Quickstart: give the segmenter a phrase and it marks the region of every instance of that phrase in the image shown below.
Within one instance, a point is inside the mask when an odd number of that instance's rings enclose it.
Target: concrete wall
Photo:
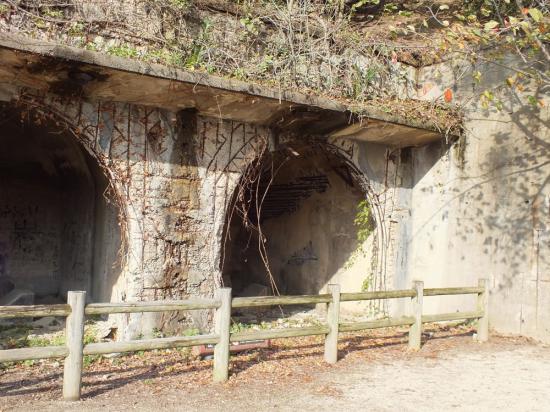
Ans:
[[[475,284],[480,277],[491,278],[491,323],[498,331],[520,333],[543,339],[550,339],[548,235],[550,210],[548,106],[533,108],[523,103],[527,94],[544,96],[544,90],[526,89],[519,97],[502,92],[503,110],[481,108],[478,97],[481,91],[501,85],[508,74],[501,70],[492,72],[490,67],[469,67],[484,72],[482,83],[475,86],[467,75],[457,79],[453,61],[418,72],[419,99],[437,100],[448,86],[453,88],[456,101],[466,106],[465,135],[456,143],[437,142],[423,147],[396,149],[355,139],[328,139],[327,143],[362,175],[361,189],[371,203],[376,227],[371,244],[372,256],[357,271],[349,285],[358,286],[366,276],[373,276],[376,289],[407,288],[413,279],[423,279],[427,287]],[[187,110],[178,112],[122,103],[95,102],[35,93],[0,84],[0,95],[24,105],[30,102],[42,112],[51,115],[74,132],[74,137],[105,170],[122,214],[121,237],[127,241],[120,269],[111,267],[112,251],[97,256],[91,265],[104,281],[95,286],[101,295],[116,301],[186,297],[190,295],[210,296],[223,280],[220,268],[226,214],[239,178],[247,166],[265,146],[275,149],[273,132],[266,128],[244,123],[204,117]],[[134,336],[160,326],[190,320],[182,313],[169,318],[137,314],[121,319],[127,336]],[[426,298],[426,312],[471,309],[472,298]],[[106,207],[95,216],[110,215],[94,228],[108,239],[115,237],[113,213]],[[388,309],[382,302],[380,312],[401,313],[407,310],[405,301],[395,301]],[[279,143],[308,137],[305,130],[303,136],[278,136]],[[207,312],[195,314],[198,325],[207,325]],[[307,215],[320,221],[332,212]],[[312,229],[311,237],[323,237]]]
[[[416,182],[411,199],[412,221],[412,234],[408,241],[409,265],[409,277],[424,279],[428,286],[475,284],[478,278],[485,277],[491,280],[491,325],[499,331],[522,334],[546,340],[550,339],[550,286],[548,279],[550,268],[548,259],[550,211],[548,178],[550,174],[549,134],[547,128],[538,128],[535,116],[529,116],[528,125],[525,129],[503,116],[496,121],[472,120],[467,123],[470,129],[466,136],[464,152],[460,154],[459,148],[436,145],[415,150],[414,157]],[[466,309],[474,303],[457,298],[433,298],[427,301],[427,311]]]
[[[113,300],[115,290],[115,286],[121,274],[121,264],[122,258],[121,241],[122,243],[119,216],[120,211],[114,199],[109,196],[108,182],[103,172],[97,169],[91,168],[91,170],[95,170],[95,175],[96,187],[101,189],[95,191],[95,215],[92,224],[93,230],[94,252],[91,270],[92,272],[92,283],[91,294],[95,301],[108,302]]]
[[[283,293],[292,294],[315,294],[325,291],[327,283],[340,282],[344,288],[350,285],[344,285],[349,273],[345,266],[352,266],[352,256],[357,249],[356,229],[353,224],[358,204],[362,197],[360,193],[346,185],[336,174],[327,174],[331,186],[323,193],[315,193],[303,202],[295,213],[266,221],[264,228],[269,242],[268,247],[272,269],[286,289]],[[356,277],[355,290],[360,289],[362,281],[360,277]]]
[[[95,255],[92,264],[95,279],[102,279],[93,285],[93,290],[106,300],[123,301],[146,299],[181,298],[191,295],[209,296],[222,283],[220,264],[226,215],[235,187],[243,171],[263,147],[273,145],[272,132],[263,127],[199,116],[191,111],[172,112],[164,110],[120,103],[93,102],[33,93],[28,89],[14,93],[13,86],[2,85],[4,94],[24,106],[30,100],[37,111],[50,117],[73,133],[73,137],[89,154],[95,163],[104,168],[113,191],[112,198],[122,213],[121,236],[125,245],[119,268],[111,266],[115,250],[107,248]],[[343,140],[330,142],[331,148],[357,168],[361,157],[369,175],[376,176],[372,187],[366,178],[361,190],[373,199],[373,215],[377,223],[376,234],[383,225],[387,202],[392,196],[386,189],[385,179],[393,180],[393,160],[378,160],[376,167],[369,165],[380,156],[386,156],[386,149],[374,146],[366,155],[358,147],[364,143]],[[186,313],[167,318],[154,314],[147,315],[135,314],[118,319],[127,336],[134,336],[164,325],[188,321]],[[97,210],[93,232],[100,238],[109,239],[117,236],[113,212],[107,213],[112,207],[103,205]],[[384,279],[375,286],[385,284],[385,258],[375,262],[376,279]],[[196,313],[195,321],[204,326],[208,320],[208,313]],[[377,242],[387,242],[387,232],[377,237]],[[373,270],[370,265],[365,270],[365,277]],[[96,198],[103,195],[97,191]]]
[[[354,221],[359,203],[365,196],[359,188],[347,183],[331,169],[338,167],[325,156],[306,158],[302,156],[286,162],[273,181],[270,190],[276,190],[279,185],[288,185],[292,190],[292,182],[298,185],[304,185],[301,177],[313,176],[326,178],[326,186],[321,184],[319,189],[293,189],[298,202],[297,210],[289,210],[293,205],[293,194],[288,191],[279,192],[281,197],[277,199],[268,197],[262,208],[277,207],[279,214],[262,222],[261,229],[266,239],[265,243],[270,269],[281,294],[317,294],[326,290],[326,285],[331,282],[343,283],[343,287],[352,290],[360,290],[367,274],[351,275],[354,269],[365,258],[359,249]],[[234,216],[232,235],[227,240],[227,252],[224,263],[224,275],[237,293],[251,283],[270,284],[266,270],[258,251],[258,238],[257,231],[246,231],[239,216]]]
[[[505,86],[505,79],[516,74],[494,65],[482,64],[476,65],[459,61],[425,69],[419,80],[429,85],[426,99],[436,99],[448,87],[454,91],[455,99],[466,107],[465,136],[455,144],[436,143],[412,150],[413,187],[407,200],[412,218],[403,224],[409,232],[401,234],[402,253],[408,254],[406,280],[421,279],[430,287],[475,284],[478,278],[490,278],[490,325],[500,332],[521,334],[550,341],[550,185],[549,91],[527,83],[523,92]],[[426,299],[426,312],[465,310],[473,307],[472,299],[460,297]],[[479,96],[485,90],[491,90],[503,104],[502,111],[491,105],[486,109],[481,106]],[[543,100],[544,106],[531,106],[527,101],[528,94]],[[471,77],[473,70],[482,73],[481,83],[477,84]],[[504,65],[517,66],[517,62],[510,58]],[[461,79],[455,76],[456,72],[466,73]]]
[[[88,274],[92,269],[97,282],[91,288],[105,300],[123,301],[185,297],[191,295],[211,295],[221,284],[220,259],[222,234],[229,197],[244,168],[255,155],[257,147],[268,140],[269,132],[263,128],[245,124],[201,117],[186,111],[176,113],[164,110],[117,103],[91,102],[68,98],[17,90],[15,95],[13,85],[0,85],[5,100],[18,101],[22,108],[32,100],[33,112],[39,119],[50,118],[92,157],[94,165],[103,167],[113,189],[111,199],[117,205],[100,205],[95,214],[90,210],[85,220],[71,222],[108,243],[119,236],[114,211],[121,210],[120,235],[125,242],[118,269],[115,259],[118,249],[96,247],[101,251],[86,262]],[[117,318],[123,333],[119,336],[135,336],[166,324],[188,320],[187,314],[179,314],[167,319],[154,314],[146,315],[136,314]],[[50,251],[46,263],[38,265],[45,271],[51,264],[57,268],[53,254],[79,256],[77,252],[93,250],[91,235],[89,244],[64,253],[60,248]],[[61,213],[66,214],[65,206],[75,208],[75,203],[52,203],[52,220]],[[93,205],[104,193],[83,190]],[[199,313],[196,321],[205,326],[208,319],[208,313]],[[69,231],[64,236],[74,244],[76,233]],[[74,288],[81,285],[68,282],[64,287]],[[7,224],[14,225],[14,219],[7,215]],[[39,203],[40,199],[29,198],[31,204]],[[2,200],[10,190],[7,186],[3,191]],[[6,270],[4,256],[2,270]]]
[[[1,151],[0,156],[0,236],[2,268],[0,276],[8,279],[18,288],[28,289],[35,292],[37,301],[63,299],[68,290],[87,290],[89,300],[102,301],[111,298],[110,282],[121,272],[117,267],[120,244],[116,206],[108,203],[107,180],[96,162],[82,149],[74,138],[54,123],[43,118],[40,124],[21,117],[21,113],[8,106],[2,106],[2,130],[0,134]]]
[[[95,188],[83,155],[71,137],[48,133],[47,127],[39,128],[25,122],[20,122],[11,112],[12,118],[3,119],[0,137],[2,148],[0,155],[0,211],[0,232],[2,248],[3,276],[13,282],[15,287],[33,290],[38,298],[48,295],[63,296],[68,289],[91,289],[92,234],[90,230],[95,206],[93,199]]]
[[[2,194],[10,193],[9,197],[3,194],[0,205],[1,212],[0,227],[1,238],[0,243],[0,258],[2,262],[2,278],[6,278],[19,288],[26,288],[31,285],[34,292],[39,295],[58,295],[61,281],[60,254],[61,225],[60,200],[55,190],[51,190],[45,185],[28,185],[17,179],[7,179],[2,182]]]

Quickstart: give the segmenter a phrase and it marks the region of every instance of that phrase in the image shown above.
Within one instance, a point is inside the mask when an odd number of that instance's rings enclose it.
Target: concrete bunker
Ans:
[[[266,155],[251,164],[242,177],[234,193],[232,202],[227,214],[222,265],[223,284],[232,288],[235,296],[271,294],[316,294],[324,291],[330,282],[340,283],[346,289],[359,290],[365,278],[365,268],[357,270],[356,257],[361,246],[357,236],[358,227],[355,223],[358,207],[367,197],[360,182],[361,175],[348,160],[327,144],[289,145]]]
[[[102,301],[110,300],[113,288],[120,273],[119,254],[121,236],[118,221],[118,208],[108,200],[108,180],[95,158],[87,152],[74,135],[54,121],[31,111],[22,111],[3,104],[0,109],[0,256],[0,304],[49,303],[64,299],[68,290],[87,290],[89,300]]]

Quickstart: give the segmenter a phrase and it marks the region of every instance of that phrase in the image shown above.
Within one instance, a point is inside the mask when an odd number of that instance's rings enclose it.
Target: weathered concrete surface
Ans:
[[[410,146],[440,140],[442,136],[437,124],[425,119],[412,119],[374,107],[369,108],[364,114],[366,119],[360,121],[350,113],[348,103],[285,89],[276,89],[235,80],[112,56],[46,41],[40,41],[6,33],[0,33],[0,81],[11,82],[45,92],[71,94],[93,100],[115,101],[160,108],[175,111],[190,108],[196,109],[205,116],[265,125],[292,131],[307,127],[310,133],[335,133],[340,136],[360,132],[362,139],[397,146]]]
[[[485,63],[475,66],[457,61],[456,66],[467,70],[464,79],[456,81],[449,66],[441,65],[425,69],[420,78],[433,87],[424,98],[429,99],[441,94],[446,87],[454,87],[455,97],[467,107],[464,139],[454,145],[434,144],[413,150],[413,185],[409,201],[411,219],[407,224],[408,230],[401,243],[408,257],[407,279],[423,279],[429,287],[474,284],[480,277],[490,278],[490,326],[500,331],[522,334],[550,341],[550,184],[550,111],[548,107],[550,96],[548,90],[529,85],[521,92],[504,86],[506,78],[515,73]],[[451,311],[473,307],[473,298],[426,298],[426,312]],[[482,91],[496,89],[496,98],[503,101],[503,111],[498,111],[494,106],[484,109],[478,97]],[[528,94],[544,101],[544,106],[534,107],[527,103]],[[475,70],[483,73],[480,85],[473,87],[471,74]],[[504,64],[512,66],[518,64],[512,58]]]
[[[366,197],[357,183],[350,179],[351,174],[342,159],[331,157],[324,153],[312,154],[295,152],[300,155],[285,160],[282,166],[274,166],[279,170],[262,202],[261,229],[266,240],[264,244],[268,255],[270,270],[281,294],[312,294],[325,293],[328,283],[340,283],[344,292],[360,290],[363,283],[368,281],[365,269],[370,263],[373,235],[362,249],[359,248],[354,222],[360,201]],[[241,217],[235,214],[231,222],[231,233],[227,235],[223,271],[226,284],[232,286],[235,296],[250,283],[270,284],[268,275],[259,253],[258,233],[254,230],[245,230]],[[263,197],[263,184],[259,195]]]
[[[115,257],[121,243],[117,233],[116,210],[108,212],[104,195],[107,185],[98,168],[80,148],[74,138],[47,121],[40,126],[21,118],[21,112],[8,110],[1,113],[2,131],[0,161],[0,255],[1,262],[0,277],[9,279],[16,287],[32,290],[38,299],[47,296],[64,296],[68,290],[82,289],[90,291],[96,289],[95,300],[110,299],[110,291],[104,290],[102,294],[98,289],[111,273],[110,266],[115,260],[103,265],[98,261],[97,247],[93,246],[94,238],[102,250],[111,250]],[[98,228],[106,224],[105,219],[113,220],[114,216],[113,234],[108,241],[100,232],[94,232],[94,222]],[[102,279],[91,276],[93,270],[104,275]]]
[[[515,332],[550,340],[550,288],[548,250],[550,217],[548,105],[536,108],[525,105],[525,95],[533,94],[548,102],[547,91],[529,88],[518,96],[503,93],[504,111],[482,109],[477,99],[481,91],[501,85],[508,74],[504,70],[492,71],[487,67],[469,67],[485,73],[481,84],[473,88],[469,76],[456,80],[451,62],[418,71],[418,99],[437,100],[448,86],[454,89],[456,101],[466,106],[465,136],[457,142],[437,142],[411,149],[420,133],[408,140],[391,125],[370,131],[344,129],[340,134],[330,129],[341,116],[339,105],[323,109],[322,102],[302,101],[299,105],[318,105],[314,115],[287,119],[284,114],[293,102],[279,103],[275,94],[240,89],[244,85],[216,84],[216,90],[228,86],[223,112],[213,110],[217,94],[205,81],[199,94],[188,88],[191,78],[179,72],[172,78],[162,70],[152,76],[137,75],[138,67],[108,67],[116,94],[97,87],[80,94],[52,87],[59,79],[55,66],[35,72],[37,57],[28,51],[18,54],[3,47],[0,68],[0,99],[50,116],[69,131],[105,171],[123,216],[121,229],[127,248],[116,276],[108,275],[102,295],[111,289],[111,300],[174,298],[192,295],[211,295],[221,284],[220,264],[226,213],[239,178],[260,149],[307,138],[313,132],[358,169],[366,182],[362,188],[371,204],[376,227],[372,245],[372,264],[363,271],[364,278],[373,276],[378,288],[409,288],[413,279],[424,280],[427,287],[475,284],[480,277],[491,278],[491,325],[501,331]],[[473,306],[472,298],[447,297],[426,299],[425,312],[452,311]],[[136,335],[163,324],[161,318],[136,314],[123,319],[128,335]],[[111,250],[104,250],[93,266],[106,268],[115,257]],[[326,113],[338,113],[324,126],[307,128]],[[403,313],[408,309],[405,301],[391,303],[391,313]],[[283,117],[285,127],[279,128],[269,113]],[[201,312],[196,319],[204,326],[209,315]],[[247,111],[256,97],[260,110]],[[149,94],[157,81],[162,85],[157,94]],[[69,64],[64,62],[61,70],[66,81]],[[104,64],[127,64],[114,58]],[[108,232],[109,225],[96,225],[98,229]],[[83,63],[97,67],[98,60]],[[152,82],[140,91],[141,82]],[[177,313],[171,320],[186,319]]]
[[[190,295],[209,295],[220,285],[219,262],[222,233],[228,199],[242,170],[254,156],[255,146],[269,134],[265,128],[227,121],[198,117],[195,113],[173,112],[120,103],[90,102],[64,97],[28,92],[17,99],[22,109],[32,111],[32,115],[49,117],[60,129],[72,133],[75,139],[104,170],[113,188],[113,196],[121,211],[122,236],[126,244],[119,262],[118,255],[104,245],[94,267],[94,276],[107,281],[97,286],[107,298],[116,301],[147,299],[180,298]],[[120,319],[128,336],[144,333],[159,325],[159,318],[137,314]],[[118,278],[100,272],[102,268],[121,265]],[[104,226],[96,226],[97,231],[111,232],[107,221]],[[52,264],[57,260],[44,256],[45,264]],[[10,92],[10,85],[2,85],[4,91]],[[41,204],[42,199],[35,199],[34,203]],[[85,246],[81,250],[88,251],[91,247]],[[8,137],[2,134],[3,141]]]
[[[84,101],[80,99],[40,93],[27,88],[10,97],[22,108],[50,117],[62,129],[66,128],[104,170],[113,188],[113,197],[121,211],[121,235],[127,245],[119,262],[112,249],[100,248],[93,275],[100,280],[107,276],[97,272],[98,265],[104,268],[114,264],[115,269],[98,286],[103,296],[114,301],[147,299],[180,298],[190,295],[211,295],[221,284],[220,262],[226,213],[236,185],[243,171],[258,152],[259,147],[272,140],[272,132],[265,127],[204,117],[190,111],[174,112],[121,103]],[[378,200],[376,190],[384,191],[382,182],[393,175],[394,165],[385,166],[383,157],[388,150],[374,144],[370,160],[361,160],[369,168],[367,177],[373,177],[373,187],[366,179],[362,189],[373,202],[373,217],[377,224],[377,239],[389,243],[384,224],[388,194]],[[159,316],[135,314],[120,320],[128,336],[143,333],[163,324]],[[358,165],[360,153],[358,144],[344,139],[334,139],[331,148],[353,164]],[[378,258],[373,269],[376,277],[385,281],[386,259]],[[198,313],[196,320],[205,325],[207,313]],[[3,84],[2,89],[7,96],[12,92],[11,86]],[[97,225],[96,230],[105,232],[107,226]],[[369,161],[377,161],[380,165],[370,168]],[[178,314],[169,320],[183,319]]]

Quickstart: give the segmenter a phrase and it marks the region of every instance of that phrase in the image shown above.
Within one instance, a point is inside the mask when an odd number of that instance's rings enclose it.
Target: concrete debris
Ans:
[[[108,320],[106,321],[97,321],[94,325],[94,330],[96,338],[101,339],[110,339],[114,338],[117,328],[114,322]]]

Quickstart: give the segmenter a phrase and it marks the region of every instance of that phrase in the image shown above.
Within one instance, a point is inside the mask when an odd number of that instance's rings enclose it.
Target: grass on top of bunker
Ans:
[[[339,341],[339,362],[335,365],[327,365],[323,359],[323,338],[311,337],[273,340],[271,348],[258,350],[232,356],[229,382],[221,384],[212,384],[212,361],[200,359],[192,354],[190,349],[141,352],[131,355],[115,357],[102,357],[84,369],[82,402],[70,403],[62,402],[62,361],[47,361],[31,366],[17,364],[0,372],[0,411],[15,410],[27,410],[35,406],[44,410],[75,409],[93,410],[107,406],[112,410],[123,410],[130,408],[140,410],[151,410],[151,399],[159,399],[159,408],[173,409],[178,403],[169,403],[170,396],[182,397],[189,407],[216,399],[223,404],[239,398],[245,390],[252,397],[255,391],[260,393],[273,392],[283,394],[288,391],[307,390],[316,394],[337,398],[342,395],[341,389],[322,384],[321,375],[352,367],[358,363],[388,364],[409,359],[437,359],[441,353],[462,348],[466,351],[484,351],[497,348],[501,345],[530,345],[530,340],[523,338],[508,338],[493,336],[488,344],[482,344],[472,341],[473,330],[469,325],[441,327],[434,326],[425,328],[423,349],[417,352],[407,351],[407,330],[402,328],[397,328],[342,335]]]

